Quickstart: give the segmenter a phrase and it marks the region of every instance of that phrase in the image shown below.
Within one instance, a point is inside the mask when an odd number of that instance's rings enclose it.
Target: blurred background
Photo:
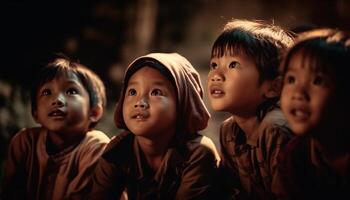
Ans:
[[[210,56],[211,46],[227,21],[235,18],[264,20],[297,32],[316,27],[331,27],[350,30],[350,0],[344,0],[231,0],[105,0],[55,1],[40,3],[30,1],[8,0],[0,2],[0,36],[1,40],[0,81],[0,165],[2,165],[9,140],[18,130],[24,127],[37,126],[32,119],[30,112],[29,90],[33,75],[54,53],[61,52],[94,70],[103,80],[107,89],[108,105],[103,118],[98,127],[110,136],[120,133],[113,125],[113,111],[119,95],[124,70],[129,63],[139,56],[153,52],[177,52],[186,57],[201,74],[203,84],[205,88]],[[212,112],[206,98],[204,99],[212,115],[209,125],[202,133],[210,137],[218,146],[218,125],[228,114]]]

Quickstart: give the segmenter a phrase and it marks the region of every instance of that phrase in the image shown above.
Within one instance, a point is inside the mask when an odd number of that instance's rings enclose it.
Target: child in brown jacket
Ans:
[[[199,135],[198,131],[204,129],[207,125],[209,114],[202,100],[203,91],[201,86],[199,74],[185,58],[175,53],[170,54],[164,53],[153,53],[139,58],[132,62],[126,71],[124,79],[124,88],[115,112],[115,122],[118,127],[126,130],[111,141],[100,160],[93,178],[94,182],[92,192],[91,199],[119,199],[124,190],[129,199],[213,199],[215,192],[214,181],[216,177],[217,164],[219,160],[214,144],[209,138]]]

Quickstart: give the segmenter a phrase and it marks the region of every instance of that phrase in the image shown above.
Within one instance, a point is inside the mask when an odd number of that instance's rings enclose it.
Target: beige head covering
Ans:
[[[138,58],[129,65],[125,73],[124,80],[124,85],[123,92],[120,98],[115,111],[115,123],[118,128],[128,129],[125,124],[122,111],[125,91],[128,83],[127,82],[131,75],[142,67],[149,66],[149,62],[158,64],[158,70],[159,66],[164,67],[169,71],[173,79],[173,84],[175,84],[177,95],[177,116],[179,127],[176,127],[187,133],[195,133],[206,128],[210,115],[202,99],[203,97],[203,89],[201,84],[200,77],[198,73],[187,59],[176,53],[153,53]]]

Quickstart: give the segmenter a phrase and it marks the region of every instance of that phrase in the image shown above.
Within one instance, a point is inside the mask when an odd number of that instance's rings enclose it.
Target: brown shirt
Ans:
[[[347,161],[343,163],[344,168],[348,167],[347,175],[342,175],[331,167],[323,154],[318,149],[315,144],[315,139],[309,137],[299,136],[292,139],[286,146],[286,147],[279,157],[280,161],[279,169],[281,170],[281,176],[286,193],[284,194],[283,199],[350,199],[350,152],[346,155],[344,155],[345,159],[347,156]]]
[[[209,199],[213,198],[214,186],[219,158],[214,145],[212,141],[207,137],[198,135],[182,146],[176,145],[172,145],[167,151],[160,167],[156,172],[153,172],[146,163],[144,156],[137,143],[134,135],[129,132],[124,132],[113,139],[100,159],[93,178],[93,188],[91,196],[90,194],[91,199],[118,199],[124,189],[127,193],[130,200],[150,199],[154,200],[159,199],[179,199],[183,200],[190,199]]]
[[[46,149],[46,139],[48,135],[47,131],[42,128],[31,128],[22,130],[12,138],[10,145],[5,168],[4,191],[4,199],[49,199],[51,200],[79,198],[85,192],[98,159],[109,141],[109,139],[104,133],[95,130],[87,132],[85,137],[79,144],[69,147],[54,155],[48,155]]]
[[[220,130],[220,138],[222,158],[221,169],[224,181],[222,182],[225,190],[229,193],[231,197],[252,199],[274,199],[279,188],[279,184],[278,174],[276,169],[277,165],[277,156],[282,148],[290,138],[292,134],[279,108],[274,108],[265,115],[256,131],[247,138],[246,134],[242,130],[235,121],[233,117],[231,117],[222,123]]]

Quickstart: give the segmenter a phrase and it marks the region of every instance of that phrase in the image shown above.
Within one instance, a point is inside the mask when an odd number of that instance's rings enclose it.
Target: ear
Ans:
[[[282,87],[282,76],[279,76],[274,79],[275,80],[268,81],[266,91],[265,89],[264,96],[267,98],[272,98],[280,96]]]
[[[99,121],[100,117],[101,118],[103,114],[103,107],[99,104],[95,106],[96,107],[91,108],[89,114],[89,118],[91,122],[95,122]]]

